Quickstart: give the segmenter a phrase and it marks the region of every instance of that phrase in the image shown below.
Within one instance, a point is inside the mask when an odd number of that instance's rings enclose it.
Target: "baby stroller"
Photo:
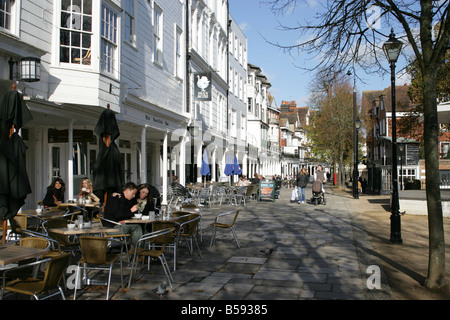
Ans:
[[[316,204],[314,205],[321,204],[326,204],[325,201],[324,193],[322,187],[322,183],[319,181],[314,181],[312,185],[312,193],[311,204]]]

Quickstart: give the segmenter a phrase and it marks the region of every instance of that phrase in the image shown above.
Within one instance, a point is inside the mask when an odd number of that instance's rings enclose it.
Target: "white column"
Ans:
[[[202,156],[203,156],[202,152],[202,148],[200,145],[197,152],[197,182],[202,182],[201,168],[202,160]]]
[[[185,185],[186,183],[186,174],[185,170],[186,166],[185,167],[186,161],[186,145],[187,137],[183,136],[182,140],[181,141],[179,156],[179,166],[180,170],[179,175],[179,180],[180,184]]]
[[[141,163],[140,174],[140,182],[142,183],[146,183],[147,181],[147,158],[146,139],[146,132],[147,126],[142,127],[141,136],[141,158],[140,165]]]
[[[69,199],[73,199],[74,195],[74,189],[73,182],[74,184],[73,169],[73,126],[74,120],[70,120],[69,124],[68,133],[68,168],[67,177],[68,175],[67,187],[68,197],[65,198]]]
[[[211,163],[211,181],[215,182],[216,176],[216,155],[217,147],[215,147],[212,153],[211,158],[210,165]]]
[[[168,136],[167,131],[164,135],[163,146],[163,151],[162,168],[163,190],[163,194],[162,205],[166,205],[168,204],[167,199],[168,181],[167,177],[168,161],[168,155],[167,151],[168,143]]]
[[[245,154],[243,155],[242,164],[242,174],[247,176],[247,180],[249,178],[248,174],[247,165],[247,154]]]

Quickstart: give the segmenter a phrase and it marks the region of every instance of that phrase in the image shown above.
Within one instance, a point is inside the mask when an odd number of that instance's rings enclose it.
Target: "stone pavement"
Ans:
[[[139,277],[133,284],[131,289],[120,290],[118,272],[113,276],[112,300],[388,300],[392,299],[391,291],[384,279],[383,271],[364,227],[348,198],[327,189],[327,205],[319,205],[290,203],[290,196],[292,189],[282,189],[280,198],[274,202],[266,201],[251,201],[246,207],[240,206],[241,211],[237,220],[236,229],[242,247],[237,249],[230,230],[218,230],[218,238],[214,247],[209,247],[211,232],[209,225],[218,213],[228,211],[237,207],[228,205],[205,207],[203,213],[203,240],[200,245],[203,259],[195,251],[191,257],[184,246],[180,246],[177,269],[173,274],[174,284],[172,290],[167,286],[168,292],[162,297],[153,291],[166,279],[159,262],[153,262],[149,271],[143,268]],[[81,291],[80,300],[99,300],[105,298],[105,288],[99,287],[86,287]],[[172,252],[166,252],[168,263],[172,265]],[[308,189],[307,197],[311,195]]]

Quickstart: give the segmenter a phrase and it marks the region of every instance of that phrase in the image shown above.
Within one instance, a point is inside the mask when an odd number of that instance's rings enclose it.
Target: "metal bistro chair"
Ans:
[[[69,251],[75,254],[75,252],[80,250],[79,247],[79,243],[76,241],[72,241],[69,236],[51,232],[49,229],[54,228],[66,228],[68,221],[63,218],[57,218],[55,219],[48,220],[43,223],[43,228],[47,235],[59,243],[60,248],[64,251]]]
[[[172,286],[173,278],[164,254],[165,249],[167,244],[173,241],[173,235],[174,229],[172,228],[170,229],[164,229],[156,231],[143,235],[138,241],[136,245],[132,250],[133,252],[133,256],[128,286],[131,287],[133,276],[137,271],[138,260],[138,256],[142,256],[147,257],[150,259],[159,259],[164,272],[167,279],[171,288],[174,286]],[[145,247],[148,246],[147,242],[150,242],[150,245],[155,243],[161,245],[160,250],[148,248]]]
[[[19,213],[13,217],[10,221],[10,227],[11,229],[7,237],[6,241],[8,242],[12,241],[12,237],[14,236],[14,239],[17,240],[22,236],[22,231],[27,229],[28,217],[24,214]]]
[[[125,232],[122,225],[114,221],[105,218],[101,216],[98,216],[98,217],[103,228],[103,222],[108,222],[117,226],[120,226],[120,229],[117,229],[117,232],[123,231],[122,232],[117,234],[105,232],[103,233],[105,237],[112,239],[119,239],[118,244],[120,241],[120,243],[123,248],[124,245],[127,258],[127,262],[130,263],[129,250],[128,245],[128,241],[131,237],[131,233],[125,233]],[[113,244],[114,242],[110,243]]]
[[[237,207],[239,205],[243,202],[245,207],[246,203],[245,202],[245,196],[247,188],[248,187],[242,186],[235,188],[235,193],[233,194],[233,198]],[[231,202],[230,203],[231,205]]]
[[[201,189],[198,200],[199,205],[200,204],[204,203],[204,205],[208,205],[210,208],[212,205],[212,191],[210,187],[206,187],[202,189]]]
[[[183,237],[185,239],[190,254],[192,255],[193,251],[193,246],[192,241],[193,239],[195,243],[199,254],[199,256],[203,258],[195,235],[197,231],[197,227],[202,216],[198,213],[193,213],[186,216],[181,217],[180,225],[177,234],[176,238],[178,243]],[[189,238],[190,242],[187,242]]]
[[[217,216],[216,215],[215,221],[211,225],[213,228],[213,232],[211,240],[210,247],[215,243],[216,237],[216,232],[217,228],[229,228],[232,232],[235,241],[238,248],[240,248],[240,243],[236,233],[234,225],[235,225],[238,215],[241,210],[234,210],[228,212],[222,213]],[[225,223],[219,222],[220,219],[230,215],[234,213],[234,217],[231,223]]]
[[[5,290],[12,292],[31,296],[37,300],[42,299],[46,299],[60,294],[63,300],[65,300],[65,298],[63,290],[59,284],[66,268],[68,266],[70,259],[70,253],[63,253],[63,254],[22,266],[28,268],[33,265],[37,266],[44,263],[48,263],[44,275],[43,279],[34,277],[30,277],[23,279],[16,279],[5,283],[5,276],[3,279],[2,294],[2,298]],[[11,269],[15,271],[21,267]],[[41,294],[48,294],[40,298]],[[51,292],[57,290],[57,292]]]
[[[110,286],[112,274],[112,269],[115,262],[120,259],[121,288],[123,288],[123,269],[121,253],[119,254],[108,254],[107,251],[108,243],[111,239],[105,237],[91,236],[80,236],[80,242],[81,252],[82,256],[78,263],[75,286],[74,295],[73,299],[76,300],[77,289],[81,278],[80,273],[81,270],[104,270],[109,272],[108,276],[106,300],[109,300]],[[87,279],[88,285],[91,281]]]
[[[203,212],[202,207],[196,205],[192,203],[186,203],[182,205],[181,210],[185,212],[192,213],[199,213],[201,217],[203,216]],[[199,231],[198,233],[200,238],[200,242],[202,242],[203,238],[202,220],[201,218],[198,224]]]
[[[174,253],[173,254],[173,271],[176,271],[177,259],[177,249],[178,245],[176,237],[176,231],[179,227],[179,223],[175,221],[169,221],[157,220],[152,223],[152,231],[154,232],[168,229],[173,231],[172,233],[165,235],[164,244],[160,244],[162,245],[171,248],[169,247],[173,248]],[[156,240],[154,240],[153,245],[157,246]]]

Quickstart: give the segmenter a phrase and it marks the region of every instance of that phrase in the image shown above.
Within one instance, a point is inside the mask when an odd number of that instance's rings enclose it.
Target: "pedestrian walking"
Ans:
[[[296,181],[296,185],[298,190],[298,203],[305,203],[305,189],[307,185],[309,178],[306,172],[306,168],[302,168],[299,175],[298,176]]]

